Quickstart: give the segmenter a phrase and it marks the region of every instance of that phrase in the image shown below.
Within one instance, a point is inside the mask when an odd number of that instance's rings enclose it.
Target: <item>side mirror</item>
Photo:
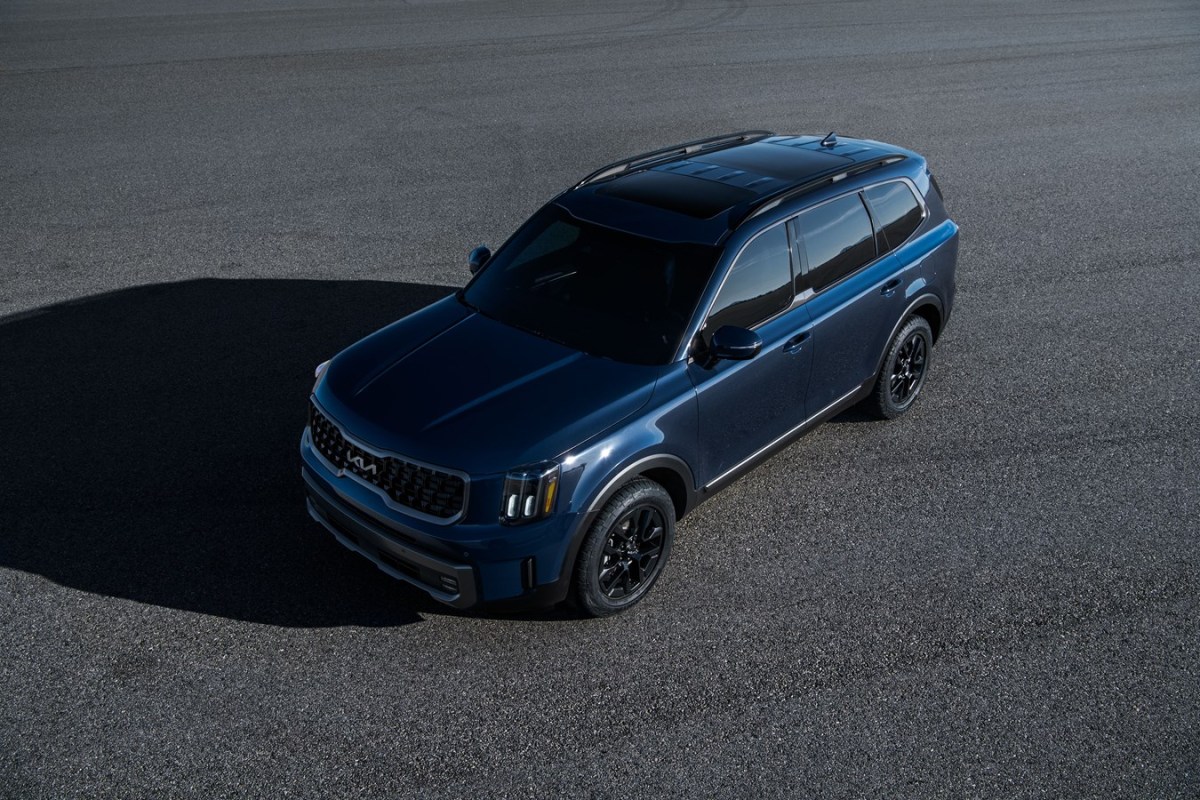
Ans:
[[[473,249],[468,256],[468,265],[471,273],[475,274],[484,266],[491,257],[492,253],[488,247],[482,245]]]
[[[762,347],[762,339],[756,332],[740,327],[727,325],[720,328],[712,335],[710,349],[712,358],[730,360],[749,360],[759,353]]]

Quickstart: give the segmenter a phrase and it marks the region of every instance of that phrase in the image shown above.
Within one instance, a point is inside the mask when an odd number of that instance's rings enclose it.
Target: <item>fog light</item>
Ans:
[[[560,467],[556,462],[543,462],[510,471],[505,479],[501,512],[502,520],[508,523],[521,523],[543,518],[553,512],[556,498]]]

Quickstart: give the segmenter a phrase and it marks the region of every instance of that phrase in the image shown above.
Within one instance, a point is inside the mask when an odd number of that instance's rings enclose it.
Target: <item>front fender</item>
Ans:
[[[659,471],[656,475],[667,487],[681,512],[696,506],[698,495],[692,468],[698,433],[698,415],[694,388],[686,373],[686,364],[679,362],[657,382],[653,395],[641,413],[559,458],[563,469],[563,488],[571,491],[567,510],[580,516],[573,536],[575,547],[590,528],[595,517],[616,492],[630,480],[649,471]]]

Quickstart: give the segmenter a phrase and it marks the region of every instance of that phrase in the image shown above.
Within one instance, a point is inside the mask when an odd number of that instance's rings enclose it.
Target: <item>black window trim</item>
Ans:
[[[876,264],[883,258],[911,241],[929,216],[928,208],[920,191],[909,177],[901,176],[869,184],[824,200],[802,209],[786,220],[790,225],[805,212],[854,194],[858,194],[871,222],[877,253],[875,258],[818,290],[808,287],[795,297],[805,299],[823,293]],[[882,252],[879,246],[882,230],[876,223],[875,216],[864,193],[869,189],[895,182],[906,183],[917,199],[922,212],[921,222],[911,235],[902,244]],[[793,224],[789,234],[801,239]],[[807,257],[805,253],[804,274],[808,273]]]

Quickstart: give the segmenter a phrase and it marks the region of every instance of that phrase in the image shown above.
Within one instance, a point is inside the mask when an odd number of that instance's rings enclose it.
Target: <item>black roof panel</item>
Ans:
[[[579,219],[662,241],[717,245],[758,206],[768,209],[788,199],[788,192],[818,190],[814,181],[844,173],[841,178],[852,177],[855,169],[887,157],[918,158],[915,153],[871,140],[843,137],[832,148],[821,145],[822,137],[765,135],[747,143],[706,147],[677,146],[605,167],[555,199],[557,204]]]

